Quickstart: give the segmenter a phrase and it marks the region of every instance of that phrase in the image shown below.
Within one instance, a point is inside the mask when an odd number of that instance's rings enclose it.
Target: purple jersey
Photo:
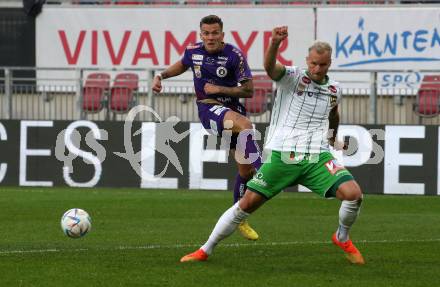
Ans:
[[[241,51],[232,45],[226,43],[222,51],[211,54],[206,51],[202,43],[198,43],[194,45],[187,47],[181,61],[183,65],[192,69],[195,92],[198,100],[202,100],[208,98],[215,99],[229,107],[235,108],[239,105],[239,99],[235,97],[231,97],[221,94],[206,95],[204,91],[204,84],[209,83],[220,86],[231,87],[236,87],[238,83],[247,79],[251,79],[252,75],[246,59]]]

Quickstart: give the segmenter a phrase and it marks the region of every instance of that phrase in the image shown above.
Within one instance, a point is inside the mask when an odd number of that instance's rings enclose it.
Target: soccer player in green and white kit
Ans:
[[[329,150],[329,145],[337,146],[336,137],[339,121],[338,104],[341,98],[341,89],[338,83],[330,80],[327,73],[331,63],[332,47],[327,43],[318,41],[311,46],[306,61],[308,70],[302,70],[297,67],[286,67],[276,62],[276,55],[281,42],[288,37],[287,26],[273,28],[271,44],[265,56],[264,65],[266,72],[277,84],[277,93],[265,148],[271,151],[270,160],[264,163],[252,180],[248,182],[246,192],[243,198],[224,213],[219,219],[208,240],[200,249],[181,258],[181,262],[206,260],[218,243],[232,233],[240,222],[286,187],[298,184],[304,185],[322,197],[336,197],[342,201],[339,213],[339,225],[332,237],[333,243],[341,248],[350,262],[356,264],[364,264],[365,262],[361,254],[349,238],[349,231],[358,216],[362,200],[362,191],[350,173],[334,159]]]

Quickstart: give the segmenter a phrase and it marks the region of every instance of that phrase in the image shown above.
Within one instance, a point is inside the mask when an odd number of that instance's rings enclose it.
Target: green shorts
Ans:
[[[336,161],[330,152],[325,152],[318,154],[296,154],[293,152],[287,152],[271,151],[270,160],[264,163],[247,185],[250,190],[258,193],[269,199],[273,197],[287,187],[300,184],[308,188],[322,197],[335,197],[337,188],[343,183],[353,179],[351,173]]]

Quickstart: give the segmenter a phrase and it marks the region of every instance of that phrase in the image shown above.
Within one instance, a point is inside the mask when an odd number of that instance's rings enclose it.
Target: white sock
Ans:
[[[338,241],[342,242],[346,242],[349,238],[349,230],[356,220],[359,214],[362,201],[362,196],[360,199],[352,201],[343,200],[340,207],[339,212],[339,226],[336,233]]]
[[[239,202],[236,202],[233,206],[223,213],[223,214],[219,219],[207,241],[201,248],[203,251],[209,255],[211,254],[214,248],[219,242],[232,234],[235,230],[240,222],[247,218],[250,215],[239,208]]]

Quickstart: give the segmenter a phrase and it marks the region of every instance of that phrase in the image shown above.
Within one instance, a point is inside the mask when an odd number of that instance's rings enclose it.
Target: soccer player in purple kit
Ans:
[[[232,155],[237,150],[241,156],[234,155],[238,168],[234,191],[234,203],[240,199],[245,189],[247,181],[251,179],[261,164],[260,152],[254,137],[252,123],[246,116],[246,111],[243,105],[239,102],[239,98],[248,98],[253,96],[253,85],[251,72],[243,53],[237,48],[230,44],[224,42],[223,21],[216,15],[210,15],[200,19],[200,35],[202,42],[186,48],[183,58],[154,77],[152,90],[158,94],[162,89],[161,81],[184,73],[188,68],[192,68],[199,118],[204,128],[211,133],[222,137],[223,129],[228,129],[232,132],[231,147]],[[249,225],[245,219],[240,223],[238,228],[243,237],[250,240],[258,240],[258,234]],[[241,134],[245,139],[237,137]]]

